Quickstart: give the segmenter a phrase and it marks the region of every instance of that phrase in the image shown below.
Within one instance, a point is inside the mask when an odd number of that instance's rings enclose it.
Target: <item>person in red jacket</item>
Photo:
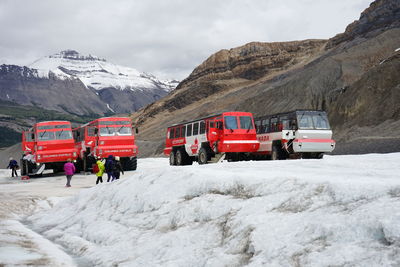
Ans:
[[[67,182],[66,187],[71,187],[70,182],[76,170],[74,165],[71,161],[71,159],[69,159],[68,158],[67,163],[64,164],[64,169],[67,180]]]

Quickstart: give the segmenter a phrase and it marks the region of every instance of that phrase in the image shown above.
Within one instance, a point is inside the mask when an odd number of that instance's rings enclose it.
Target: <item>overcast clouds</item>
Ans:
[[[74,49],[83,54],[92,54],[106,59],[111,62],[155,74],[161,77],[183,79],[198,65],[214,52],[239,46],[252,41],[268,42],[297,40],[313,38],[329,38],[343,31],[348,24],[359,18],[360,14],[373,0],[265,0],[198,0],[194,1],[176,0],[47,0],[0,0],[0,64],[11,64],[26,65],[41,57],[67,49]]]

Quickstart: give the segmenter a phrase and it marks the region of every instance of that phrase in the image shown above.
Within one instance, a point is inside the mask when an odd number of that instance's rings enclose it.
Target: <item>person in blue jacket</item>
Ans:
[[[113,180],[115,180],[114,170],[115,168],[115,164],[114,157],[111,155],[109,155],[106,161],[105,166],[105,170],[107,174],[108,178],[107,177],[107,182],[109,182]]]
[[[12,177],[14,177],[14,173],[16,177],[18,177],[17,170],[19,167],[17,161],[15,160],[11,157],[10,160],[9,165],[6,167],[9,168],[12,170]]]

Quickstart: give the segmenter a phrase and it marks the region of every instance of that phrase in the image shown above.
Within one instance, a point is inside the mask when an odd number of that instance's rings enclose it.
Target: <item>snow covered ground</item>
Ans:
[[[7,247],[6,253],[0,253],[0,262],[17,264],[24,263],[24,258],[29,258],[35,264],[35,259],[45,259],[53,265],[144,266],[400,266],[400,153],[348,156],[327,156],[322,160],[301,160],[244,162],[172,167],[168,165],[168,159],[139,159],[138,171],[126,173],[120,181],[81,189],[94,183],[95,178],[77,175],[72,182],[74,193],[63,187],[65,177],[40,179],[26,183],[6,183],[2,177],[0,194],[12,191],[29,197],[28,189],[39,183],[44,192],[29,213],[22,208],[18,217],[6,218],[0,222],[23,239],[23,235],[41,249],[33,250],[24,250],[10,241],[15,235],[0,233],[0,251]],[[54,188],[54,194],[44,190]],[[65,199],[60,199],[69,194],[73,195]],[[17,260],[13,262],[11,255],[15,256]]]

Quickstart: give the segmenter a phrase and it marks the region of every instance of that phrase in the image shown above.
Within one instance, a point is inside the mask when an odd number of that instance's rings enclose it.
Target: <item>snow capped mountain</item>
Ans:
[[[66,50],[59,53],[41,58],[28,66],[29,68],[36,69],[42,77],[48,77],[50,72],[54,73],[58,77],[62,79],[69,78],[79,78],[85,86],[96,90],[100,90],[106,88],[115,88],[121,90],[149,90],[160,89],[168,92],[174,89],[178,85],[178,81],[160,80],[153,75],[142,72],[132,68],[116,65],[98,57],[90,55],[86,56],[80,54],[76,51],[72,50]]]
[[[108,62],[104,59],[90,55],[82,55],[73,50],[67,50],[59,53],[41,58],[28,66],[6,65],[0,65],[0,99],[24,105],[39,106],[45,109],[78,115],[86,115],[93,116],[117,113],[131,113],[165,96],[178,85],[178,81],[163,81],[150,74],[144,73],[132,68],[119,66]]]

